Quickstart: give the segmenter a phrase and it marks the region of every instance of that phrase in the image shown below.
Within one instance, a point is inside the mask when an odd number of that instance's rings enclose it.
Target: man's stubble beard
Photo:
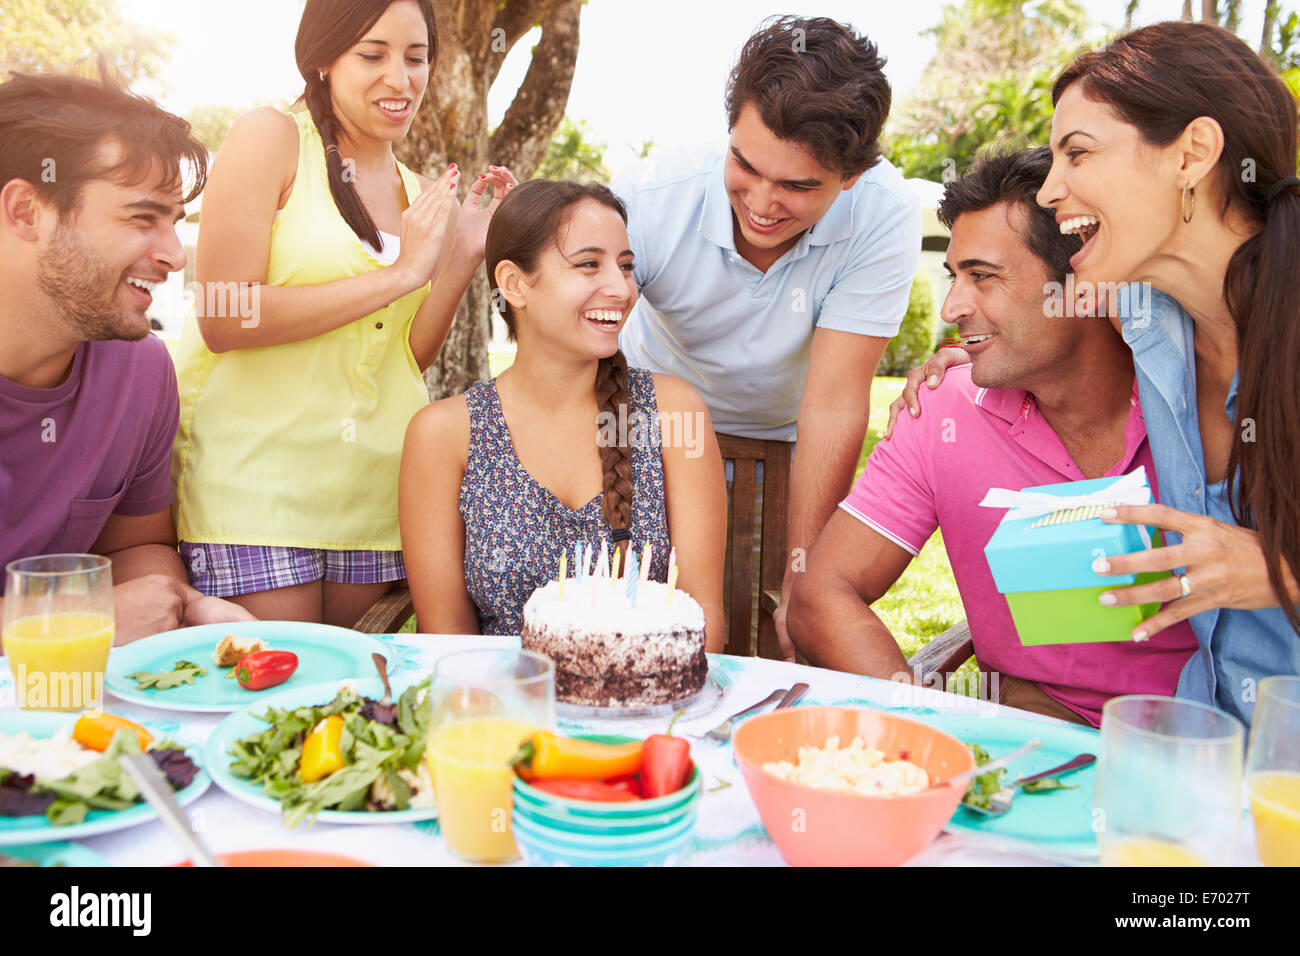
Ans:
[[[76,231],[61,221],[57,227],[48,249],[38,256],[37,286],[54,306],[63,322],[83,341],[120,340],[132,341],[142,339],[149,331],[147,320],[140,329],[133,328],[115,296],[121,279],[93,249],[81,241]]]

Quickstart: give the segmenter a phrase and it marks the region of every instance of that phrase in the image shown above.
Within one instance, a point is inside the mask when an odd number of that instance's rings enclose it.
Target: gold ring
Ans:
[[[1188,576],[1185,574],[1179,577],[1179,580],[1181,588],[1181,597],[1186,598],[1191,594],[1191,585]]]

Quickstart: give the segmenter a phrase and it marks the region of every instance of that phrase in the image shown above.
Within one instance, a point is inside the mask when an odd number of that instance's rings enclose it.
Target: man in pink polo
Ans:
[[[1035,196],[1052,163],[1047,148],[986,157],[948,186],[938,214],[952,232],[945,265],[954,281],[943,307],[944,320],[957,324],[972,364],[952,369],[936,390],[922,390],[923,415],[901,415],[891,439],[878,443],[862,475],[820,537],[795,588],[788,616],[795,645],[816,665],[888,678],[912,676],[898,644],[870,606],[896,581],[936,528],[940,528],[962,599],[980,669],[1000,674],[1000,703],[1096,726],[1108,697],[1132,693],[1174,694],[1183,665],[1198,645],[1185,621],[1147,641],[1022,647],[1004,597],[997,591],[983,551],[1004,511],[978,506],[990,487],[1019,488],[1128,473],[1143,465],[1158,497],[1129,349],[1106,319],[1071,317],[1071,303],[1056,301],[1080,239],[1062,234],[1050,212],[1037,205]]]

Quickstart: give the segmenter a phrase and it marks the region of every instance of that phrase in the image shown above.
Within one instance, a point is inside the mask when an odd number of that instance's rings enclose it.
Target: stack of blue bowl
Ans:
[[[541,791],[517,777],[514,782],[512,824],[514,837],[525,862],[534,866],[649,866],[674,864],[688,842],[697,819],[702,790],[701,772],[695,767],[686,785],[675,793],[656,798],[624,802],[594,802],[569,799]],[[612,743],[614,738],[599,738]]]

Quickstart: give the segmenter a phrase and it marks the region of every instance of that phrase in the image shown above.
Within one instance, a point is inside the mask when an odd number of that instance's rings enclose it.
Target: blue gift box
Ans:
[[[1022,645],[1039,645],[1129,640],[1132,629],[1159,609],[1159,603],[1109,608],[1099,604],[1099,596],[1108,589],[1162,579],[1168,572],[1102,576],[1091,570],[1095,559],[1136,552],[1160,543],[1158,529],[1128,524],[1109,524],[1096,517],[1102,506],[1116,503],[1099,494],[1089,506],[1077,506],[1072,499],[1094,495],[1121,483],[1123,504],[1150,503],[1152,499],[1143,468],[1129,475],[1022,488],[1022,494],[1035,494],[1067,499],[1060,510],[1040,502],[1031,516],[1021,517],[1011,507],[984,549],[996,586],[1007,599]],[[985,504],[1007,507],[1011,496],[1003,492],[997,504],[991,503],[1001,490],[994,489]]]

